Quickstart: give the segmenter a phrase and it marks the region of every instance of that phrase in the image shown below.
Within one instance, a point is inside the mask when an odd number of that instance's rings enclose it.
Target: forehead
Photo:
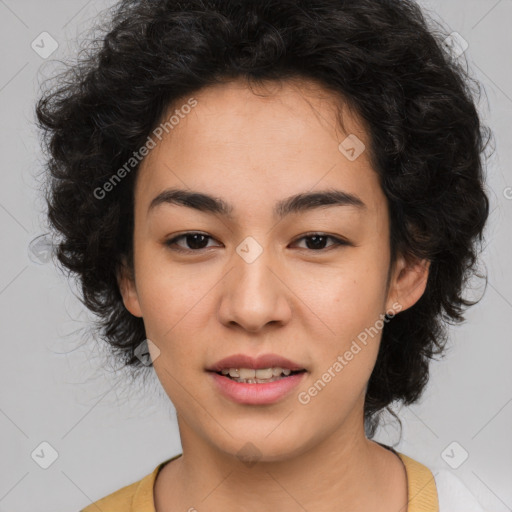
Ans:
[[[147,208],[155,196],[167,188],[187,188],[223,198],[232,205],[258,202],[261,209],[268,199],[269,209],[275,210],[274,205],[284,197],[317,189],[341,189],[378,208],[383,199],[376,173],[371,167],[369,154],[370,142],[368,134],[361,119],[333,93],[312,82],[272,82],[250,87],[244,81],[238,80],[205,88],[192,95],[197,104],[191,109],[185,109],[173,119],[180,120],[161,139],[142,162],[138,172],[136,200]],[[190,97],[185,97],[170,106],[163,117],[164,121],[186,104]],[[356,149],[360,154],[354,159],[348,158],[345,149],[355,140],[360,142]],[[340,113],[343,126],[337,121]]]

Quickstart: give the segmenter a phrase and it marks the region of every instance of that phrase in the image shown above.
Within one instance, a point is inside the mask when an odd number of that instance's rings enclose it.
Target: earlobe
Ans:
[[[126,309],[133,315],[139,317],[143,316],[141,310],[135,285],[135,278],[124,257],[117,270],[116,277],[119,289]]]
[[[401,255],[397,261],[394,277],[390,286],[389,298],[387,306],[390,308],[397,302],[400,306],[400,311],[404,311],[414,305],[420,299],[424,292],[427,284],[430,266],[430,261],[425,259],[421,260],[408,261]]]

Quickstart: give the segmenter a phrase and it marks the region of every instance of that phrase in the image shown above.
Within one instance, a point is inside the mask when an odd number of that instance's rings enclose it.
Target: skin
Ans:
[[[135,188],[134,277],[126,267],[120,269],[118,280],[125,306],[133,315],[143,317],[147,336],[161,352],[152,351],[155,373],[176,409],[184,456],[166,465],[157,476],[154,493],[157,512],[195,509],[199,511],[328,511],[407,510],[406,469],[396,455],[364,437],[363,408],[366,387],[376,360],[382,331],[371,340],[307,405],[299,402],[296,395],[312,386],[350,347],[357,335],[376,323],[380,315],[398,306],[402,311],[413,305],[425,291],[429,262],[407,260],[401,256],[390,266],[388,204],[369,161],[368,149],[352,162],[337,147],[348,134],[355,134],[369,149],[370,143],[365,126],[355,113],[343,107],[344,133],[336,121],[336,96],[315,83],[304,81],[272,83],[251,90],[244,81],[238,80],[203,89],[194,95],[198,103],[142,161]],[[297,362],[309,370],[299,388],[273,405],[243,405],[232,402],[216,391],[205,368],[235,352],[253,355],[276,353]],[[356,194],[367,207],[331,206],[290,215],[277,222],[271,215],[275,203],[291,195],[332,188]],[[190,189],[219,197],[233,205],[233,219],[172,204],[163,204],[147,213],[152,199],[168,187]],[[199,250],[182,239],[177,244],[188,253],[175,252],[165,241],[191,230],[209,235]],[[257,240],[264,252],[250,265],[237,254],[236,248],[249,235]],[[313,231],[347,240],[350,244],[336,247],[329,238],[319,250],[303,237]],[[236,453],[250,441],[261,453],[254,465],[243,463]]]

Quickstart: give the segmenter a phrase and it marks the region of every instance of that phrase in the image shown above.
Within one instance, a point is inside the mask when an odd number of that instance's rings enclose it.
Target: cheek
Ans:
[[[315,283],[311,279],[308,305],[314,304],[309,314],[311,330],[308,338],[318,340],[308,347],[314,362],[313,372],[308,381],[299,391],[299,401],[310,411],[328,409],[331,415],[328,422],[335,424],[347,415],[363,397],[377,358],[383,325],[381,315],[385,312],[383,308],[385,283],[385,273],[375,265],[364,265],[360,258],[357,264],[351,265]]]
[[[383,265],[370,258],[365,258],[362,254],[356,255],[354,251],[354,258],[344,260],[343,265],[323,271],[304,273],[309,276],[302,282],[304,302],[311,308],[311,314],[316,314],[322,320],[333,334],[345,334],[349,331],[366,327],[375,322],[380,313],[384,313],[386,270]]]
[[[214,287],[219,278],[205,269],[200,273],[184,266],[172,265],[157,251],[139,253],[136,271],[137,293],[144,320],[147,337],[157,345],[165,358],[160,358],[159,364],[165,359],[167,365],[179,366],[179,361],[197,361],[199,352],[198,344],[208,331],[208,324],[212,318],[208,292]]]
[[[362,253],[356,257],[344,261],[344,265],[321,276],[311,276],[306,283],[308,297],[303,301],[310,307],[303,310],[310,317],[311,337],[322,341],[311,346],[316,362],[315,377],[329,383],[330,392],[324,394],[325,399],[336,389],[353,390],[357,396],[370,376],[376,360],[383,327],[382,316],[385,312],[385,283],[387,270],[382,262],[370,257],[365,258]]]

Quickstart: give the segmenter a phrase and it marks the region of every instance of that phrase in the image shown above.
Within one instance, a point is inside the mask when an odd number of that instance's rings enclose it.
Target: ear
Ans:
[[[142,317],[142,313],[139,302],[135,284],[135,279],[133,271],[126,261],[126,257],[122,257],[122,260],[117,270],[116,277],[121,295],[122,295],[124,305],[131,314],[138,317]]]
[[[421,260],[409,260],[401,255],[397,259],[392,274],[389,286],[388,297],[386,305],[386,311],[393,310],[402,311],[407,309],[414,305],[422,296],[426,288],[429,273],[430,261],[425,259]],[[397,303],[400,305],[400,310],[392,305]]]

